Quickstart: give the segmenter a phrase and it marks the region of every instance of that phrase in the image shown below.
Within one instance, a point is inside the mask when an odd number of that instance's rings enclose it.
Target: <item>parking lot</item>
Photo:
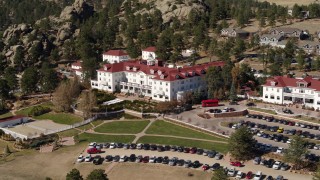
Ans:
[[[189,160],[192,162],[199,161],[202,165],[196,168],[188,167],[189,168],[196,169],[204,171],[202,164],[207,164],[211,166],[216,163],[219,163],[220,165],[229,169],[233,168],[237,171],[241,171],[247,174],[250,170],[253,174],[261,170],[264,178],[267,176],[272,175],[274,178],[281,174],[286,179],[294,180],[307,179],[312,179],[311,175],[306,175],[290,173],[289,171],[277,170],[272,169],[272,167],[269,168],[264,165],[256,165],[251,161],[245,162],[242,167],[234,167],[230,165],[230,161],[228,157],[223,157],[222,159],[218,160],[214,158],[209,158],[208,156],[188,153],[175,151],[164,151],[162,152],[147,150],[117,148],[113,149],[107,148],[103,148],[101,153],[97,154],[103,158],[103,161],[101,165],[113,163],[119,163],[121,162],[106,162],[106,157],[108,156],[107,160],[111,157],[119,156],[120,159],[116,161],[123,161],[124,161],[123,155],[127,156],[129,158],[133,153],[136,157],[140,155],[144,157],[148,156],[149,161],[145,161],[137,162],[136,161],[132,162],[128,159],[123,162],[120,163],[137,163],[149,164],[153,166],[156,165],[166,166],[170,166],[170,160],[174,158],[185,161]],[[156,160],[159,156],[163,157],[168,156],[169,161],[168,164],[158,163],[155,161],[150,161],[151,157],[155,157]],[[171,164],[173,166],[176,168],[188,168],[183,165],[179,166],[178,164]],[[83,155],[84,157],[88,155],[86,152],[88,148],[88,146],[84,151]],[[84,162],[84,158],[83,161],[77,163],[91,163],[94,167],[93,161],[88,162]],[[77,157],[75,157],[75,161],[77,161]],[[91,156],[93,157],[96,155],[94,154]],[[205,170],[209,172],[212,170]]]

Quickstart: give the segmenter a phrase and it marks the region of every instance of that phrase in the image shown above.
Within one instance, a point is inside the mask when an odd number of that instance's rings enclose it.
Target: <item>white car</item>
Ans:
[[[141,150],[143,148],[143,144],[139,143],[138,145],[137,143],[137,149]]]
[[[320,148],[320,144],[318,144],[314,146],[315,151],[316,150],[319,150]]]
[[[124,155],[122,157],[121,155],[119,162],[123,162],[127,161],[127,157],[128,156]]]
[[[98,144],[96,142],[92,142],[89,144],[89,148],[93,148]]]
[[[280,154],[283,153],[284,148],[282,147],[278,147],[276,153]]]
[[[276,161],[273,165],[273,169],[278,170],[280,169],[282,163],[280,161]]]
[[[78,156],[77,161],[78,162],[82,162],[86,159],[85,158],[82,154]]]
[[[254,175],[254,180],[258,180],[262,179],[262,173],[263,172],[259,171]]]
[[[116,144],[114,143],[110,143],[110,147],[108,148],[113,149],[117,148],[116,147]]]
[[[236,179],[243,179],[241,178],[245,175],[244,174],[242,171],[238,171],[236,175]]]
[[[236,172],[235,168],[232,168],[228,169],[227,175],[231,177],[234,177],[236,173]]]
[[[257,136],[261,137],[264,133],[263,131],[259,131],[257,134]]]
[[[288,139],[286,143],[289,144],[291,144],[292,140],[293,139]]]
[[[149,159],[149,163],[155,163],[156,157],[157,156],[150,156]]]
[[[90,162],[92,158],[90,154],[88,154],[85,158],[85,162]]]
[[[301,124],[297,122],[296,124],[295,122],[295,126],[299,127],[300,125]]]
[[[236,125],[235,123],[232,127],[232,129],[237,129],[238,127],[237,123]]]

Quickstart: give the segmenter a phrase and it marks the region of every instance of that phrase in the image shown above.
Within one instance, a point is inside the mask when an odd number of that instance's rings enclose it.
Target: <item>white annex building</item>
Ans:
[[[77,61],[71,64],[71,68],[73,72],[74,70],[75,75],[79,77],[81,79],[83,79],[82,65],[82,61],[78,60]]]
[[[117,63],[129,60],[130,59],[127,53],[122,50],[110,50],[102,54],[103,61],[106,61],[111,64],[116,63]]]
[[[149,47],[147,48],[142,50],[142,60],[155,59],[157,58],[156,53],[156,47],[155,47],[151,46],[153,47]]]
[[[287,76],[275,76],[275,77],[267,79],[266,84],[263,85],[263,101],[278,104],[303,104],[307,107],[318,109],[320,109],[320,83],[319,79],[314,79],[310,76],[305,76],[307,77],[298,79],[294,78],[291,78]]]
[[[202,77],[206,74],[207,69],[212,66],[223,66],[225,62],[213,62],[199,65],[176,68],[164,67],[161,60],[148,58],[148,60],[132,60],[111,64],[106,64],[97,71],[97,80],[91,80],[91,87],[97,89],[112,92],[119,91],[123,93],[131,93],[133,94],[151,97],[155,100],[162,101],[178,100],[184,96],[185,92],[196,90],[200,87],[205,87],[205,83]]]

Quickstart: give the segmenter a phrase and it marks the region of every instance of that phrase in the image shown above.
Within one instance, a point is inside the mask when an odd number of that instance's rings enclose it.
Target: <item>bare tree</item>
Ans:
[[[88,118],[91,117],[92,113],[92,109],[96,106],[96,97],[95,93],[91,90],[87,91],[84,91],[81,93],[79,102],[79,106],[78,106],[81,111],[83,111],[83,114],[84,118]]]

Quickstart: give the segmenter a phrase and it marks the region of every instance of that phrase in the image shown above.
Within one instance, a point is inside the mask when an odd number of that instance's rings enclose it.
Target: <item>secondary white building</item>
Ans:
[[[102,54],[103,61],[106,61],[111,64],[116,63],[117,63],[129,60],[130,59],[128,54],[122,50],[110,50]]]
[[[275,77],[267,79],[266,84],[263,85],[263,101],[266,102],[278,104],[302,104],[306,106],[311,108],[320,109],[320,82],[318,79],[314,79],[310,76],[303,78],[297,79],[299,78],[291,78],[287,76],[275,76]]]
[[[83,79],[82,63],[82,61],[79,60],[71,64],[71,68],[72,70],[75,74],[77,76],[81,79]]]
[[[142,59],[145,60],[155,59],[157,58],[156,51],[156,47],[151,46],[153,47],[149,47],[147,48],[142,50]]]
[[[157,60],[133,60],[112,64],[105,64],[101,69],[97,70],[97,80],[91,80],[91,87],[97,89],[112,92],[119,91],[117,92],[127,93],[150,97],[155,100],[162,101],[178,100],[184,96],[185,92],[192,91],[206,86],[203,77],[206,73],[207,69],[212,66],[223,66],[225,62],[213,62],[190,67],[190,66],[179,68],[171,68],[162,66],[162,61],[155,59]]]

